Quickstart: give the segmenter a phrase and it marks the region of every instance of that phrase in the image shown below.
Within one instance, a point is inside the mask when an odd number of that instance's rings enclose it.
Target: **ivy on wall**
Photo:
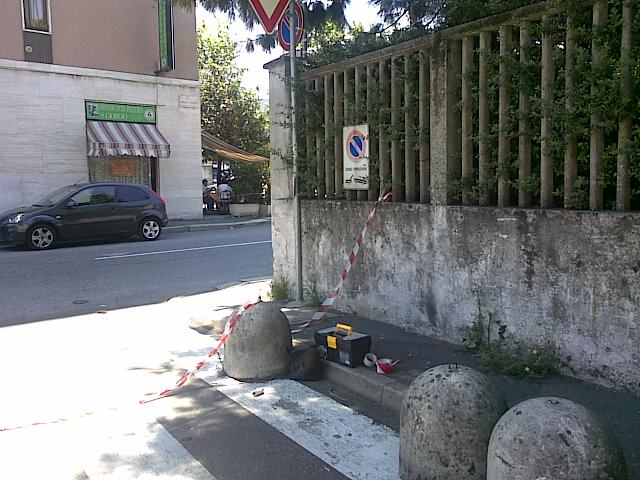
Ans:
[[[640,210],[640,40],[640,0],[628,0],[634,14],[632,35],[631,96],[623,99],[620,93],[622,10],[622,0],[609,0],[607,21],[603,28],[594,31],[592,27],[592,7],[590,2],[569,2],[566,12],[553,14],[544,21],[530,22],[531,42],[526,48],[527,63],[520,62],[519,54],[519,28],[514,28],[513,42],[506,60],[511,88],[507,133],[510,141],[509,173],[512,204],[517,204],[518,189],[530,192],[533,207],[539,205],[540,194],[541,120],[545,109],[552,124],[552,133],[547,150],[553,159],[554,207],[564,207],[564,158],[567,133],[573,133],[577,141],[577,178],[567,208],[589,209],[590,142],[592,114],[600,117],[606,145],[603,166],[597,178],[603,190],[604,209],[614,209],[616,200],[618,141],[618,126],[621,117],[628,116],[632,119],[633,131],[628,151],[630,155],[631,210]],[[500,37],[494,32],[491,51],[486,52],[488,72],[488,103],[490,110],[490,132],[485,139],[489,144],[490,176],[482,185],[478,180],[478,85],[478,63],[479,45],[476,37],[474,62],[470,74],[472,83],[475,170],[465,179],[455,172],[451,175],[449,187],[455,190],[453,197],[459,199],[462,189],[470,189],[475,203],[482,193],[489,192],[492,205],[496,202],[497,180],[502,172],[497,162]],[[404,153],[405,134],[404,113],[408,109],[415,122],[408,137],[413,139],[409,148],[416,150],[416,164],[420,138],[428,137],[428,131],[421,131],[418,122],[418,54],[413,54],[410,58],[411,98],[404,98],[404,56],[397,59],[398,79],[401,96],[401,107],[397,129],[391,129],[390,106],[382,103],[379,91],[380,79],[377,63],[373,73],[373,105],[366,106],[366,70],[363,68],[360,97],[363,103],[357,112],[352,96],[345,111],[345,124],[366,120],[366,110],[375,112],[373,121],[386,134],[389,141],[398,140]],[[304,115],[299,116],[299,157],[303,191],[308,197],[320,196],[324,189],[324,169],[318,176],[316,135],[320,135],[323,147],[321,154],[325,155],[324,133],[324,92],[299,86],[299,105],[308,105]],[[526,115],[531,128],[525,133],[531,137],[532,169],[529,178],[518,179],[518,164],[519,123],[524,114],[520,111],[518,95],[521,90],[531,96],[531,109]],[[543,105],[541,99],[542,34],[548,34],[553,41],[554,84],[552,104]],[[575,36],[574,90],[571,94],[565,91],[566,32],[567,18],[571,19]],[[594,40],[603,46],[604,60],[601,67],[592,66],[592,44]],[[379,182],[379,152],[374,147],[371,160],[372,182]],[[329,146],[332,153],[335,134],[341,134],[341,124],[329,127]],[[569,95],[574,108],[567,110],[564,104]],[[372,128],[372,142],[377,143],[377,128]],[[390,81],[388,61],[385,74]],[[353,69],[347,76],[353,83]],[[349,49],[343,48],[345,57]],[[416,166],[416,177],[420,169]]]

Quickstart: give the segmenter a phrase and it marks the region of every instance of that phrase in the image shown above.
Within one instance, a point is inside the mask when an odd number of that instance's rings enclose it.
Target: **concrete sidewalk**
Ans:
[[[264,224],[271,222],[271,217],[233,217],[229,215],[207,215],[200,219],[184,220],[170,220],[167,226],[163,228],[164,233],[180,233],[218,229],[233,228],[238,228],[248,226]]]
[[[354,315],[334,311],[328,319],[293,337],[305,343],[313,343],[313,332],[339,323],[351,324],[355,330],[372,336],[372,351],[380,358],[389,358],[403,361],[397,365],[392,373],[387,375],[377,374],[374,368],[359,367],[351,368],[332,362],[326,362],[325,379],[336,385],[354,392],[399,414],[403,396],[408,386],[416,377],[429,368],[443,364],[459,364],[482,370],[476,357],[456,345],[429,337],[406,332],[398,327]],[[591,409],[613,430],[624,449],[631,479],[640,480],[640,399],[632,394],[613,390],[565,376],[552,376],[542,379],[531,378],[523,379],[485,372],[501,389],[510,407],[529,398],[545,396],[558,396],[575,401]],[[302,323],[310,319],[315,309],[308,307],[286,307],[282,309],[293,325]]]

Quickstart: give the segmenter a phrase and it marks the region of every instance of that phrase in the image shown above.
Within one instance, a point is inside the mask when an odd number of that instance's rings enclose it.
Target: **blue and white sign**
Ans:
[[[278,33],[278,39],[280,44],[285,51],[290,51],[291,47],[291,23],[289,11],[287,11],[279,22]],[[295,17],[294,21],[295,41],[294,48],[301,41],[304,27],[304,18],[301,5],[296,0],[295,5]]]
[[[369,190],[369,133],[368,124],[354,126],[347,126],[343,127],[343,188],[350,190]]]

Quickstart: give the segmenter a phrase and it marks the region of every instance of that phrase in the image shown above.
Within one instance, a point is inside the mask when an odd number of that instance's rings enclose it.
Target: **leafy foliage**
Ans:
[[[290,297],[289,293],[291,287],[287,278],[283,274],[280,277],[272,279],[270,283],[270,290],[268,294],[269,298],[277,301],[288,300]]]
[[[211,35],[202,27],[197,32],[199,71],[199,76],[201,83],[201,117],[203,130],[249,152],[265,156],[268,152],[268,123],[266,111],[261,106],[257,95],[252,91],[242,87],[241,83],[244,70],[234,64],[237,46],[231,39],[227,28],[220,28]]]
[[[540,378],[545,376],[559,374],[562,364],[557,354],[554,346],[549,343],[525,344],[518,343],[509,336],[506,325],[498,320],[494,313],[490,313],[486,321],[479,308],[478,316],[475,322],[470,326],[462,329],[464,337],[462,341],[466,350],[475,354],[479,357],[481,365],[490,370],[517,377],[533,377]]]
[[[233,145],[249,152],[268,157],[269,148],[268,127],[268,117],[265,109],[261,107],[258,97],[254,92],[242,87],[241,82],[244,71],[234,64],[237,46],[230,38],[228,28],[220,28],[211,35],[202,27],[197,32],[199,63],[199,75],[201,83],[201,116],[202,130],[218,137]],[[264,201],[269,199],[269,166],[265,163],[254,163],[232,162],[231,168],[237,178],[233,183],[234,195],[236,199],[243,195],[246,201]],[[205,155],[211,155],[208,151]]]

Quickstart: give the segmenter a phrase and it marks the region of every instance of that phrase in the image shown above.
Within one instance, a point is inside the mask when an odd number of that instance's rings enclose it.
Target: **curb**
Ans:
[[[263,219],[255,219],[247,221],[234,223],[235,222],[226,223],[204,224],[198,224],[174,226],[168,226],[163,228],[163,233],[181,233],[201,231],[220,229],[249,226],[253,225],[257,225],[270,222],[272,220],[268,217]]]
[[[402,383],[363,367],[350,368],[331,361],[325,361],[324,376],[325,380],[346,389],[399,414],[403,399],[408,387],[408,386]]]

